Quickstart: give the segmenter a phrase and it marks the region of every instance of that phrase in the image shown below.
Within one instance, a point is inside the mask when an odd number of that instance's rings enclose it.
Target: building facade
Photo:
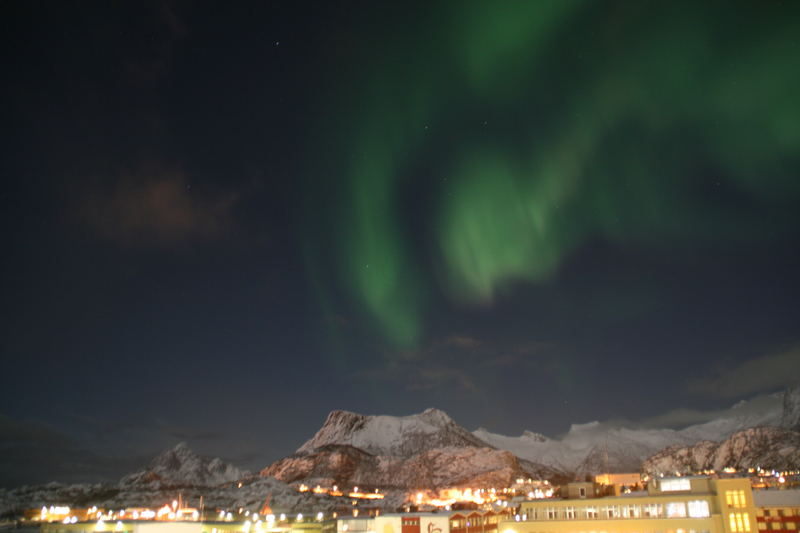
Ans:
[[[576,493],[580,496],[559,500],[543,500],[522,502],[516,520],[500,523],[500,533],[757,533],[756,513],[749,479],[715,479],[695,477],[661,478],[649,485],[648,490],[612,497],[593,497],[590,490],[566,491],[567,495]]]
[[[796,533],[800,527],[800,490],[762,490],[753,493],[756,508],[758,529],[763,533]]]

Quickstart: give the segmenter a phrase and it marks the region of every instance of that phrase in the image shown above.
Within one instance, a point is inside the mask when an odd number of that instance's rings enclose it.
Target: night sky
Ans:
[[[467,428],[519,435],[525,428],[558,437],[572,424],[600,420],[687,425],[735,403],[797,383],[800,356],[800,1],[701,2],[540,0],[500,2],[3,2],[0,6],[3,83],[0,213],[3,227],[0,300],[0,487],[34,482],[115,479],[177,441],[254,470],[290,453],[314,433],[332,409],[400,416],[437,406]]]

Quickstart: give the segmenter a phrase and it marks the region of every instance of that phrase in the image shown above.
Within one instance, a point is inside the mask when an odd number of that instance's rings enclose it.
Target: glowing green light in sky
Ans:
[[[430,11],[396,40],[390,34],[363,68],[365,81],[354,96],[360,107],[347,119],[352,128],[343,144],[343,200],[334,223],[342,259],[339,267],[355,298],[384,334],[399,345],[413,345],[423,332],[426,295],[441,287],[455,301],[491,302],[502,285],[517,282],[547,282],[572,251],[591,238],[649,247],[702,240],[729,242],[775,234],[776,221],[752,216],[737,207],[737,196],[752,202],[775,202],[776,213],[790,213],[800,190],[800,67],[799,15],[797,6],[736,4],[722,8],[699,3],[590,3],[555,0],[533,2],[459,3],[454,13]],[[420,224],[407,191],[435,191],[420,239]],[[735,199],[717,200],[715,187],[723,187]]]

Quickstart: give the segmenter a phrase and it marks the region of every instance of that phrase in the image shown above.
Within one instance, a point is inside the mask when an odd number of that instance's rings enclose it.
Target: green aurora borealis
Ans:
[[[378,329],[398,346],[412,346],[422,337],[429,295],[442,292],[453,302],[473,305],[491,303],[502,289],[517,282],[546,283],[570,254],[591,238],[626,246],[674,247],[677,253],[687,247],[788,238],[780,223],[794,216],[800,146],[800,41],[796,34],[797,4],[774,2],[556,2],[459,3],[457,10],[432,9],[423,16],[399,18],[394,33],[372,42],[344,99],[352,113],[334,117],[345,138],[332,140],[339,152],[333,165],[345,175],[334,187],[343,205],[327,212],[340,277],[356,302]]]

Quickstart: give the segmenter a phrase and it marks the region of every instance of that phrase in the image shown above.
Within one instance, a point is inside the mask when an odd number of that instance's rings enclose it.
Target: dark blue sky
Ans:
[[[792,365],[800,364],[799,267],[800,80],[796,67],[800,13],[793,2],[706,3],[545,2],[529,4],[234,3],[3,3],[4,124],[0,215],[4,229],[0,334],[0,487],[40,481],[114,479],[178,440],[255,470],[291,452],[314,433],[332,408],[399,416],[438,406],[465,426],[512,434],[528,429],[558,436],[572,423],[619,418],[638,423],[678,408],[712,410],[793,384]]]

